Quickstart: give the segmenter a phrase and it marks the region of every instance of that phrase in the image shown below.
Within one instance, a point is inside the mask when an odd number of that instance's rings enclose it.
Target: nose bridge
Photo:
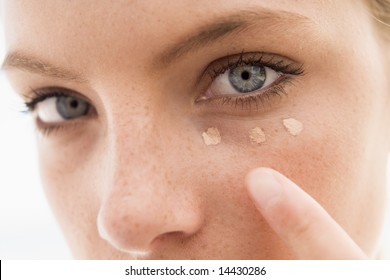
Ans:
[[[199,225],[199,216],[197,211],[183,209],[183,196],[187,201],[191,195],[182,190],[180,195],[175,191],[181,186],[176,186],[172,177],[176,175],[170,172],[169,159],[169,140],[162,131],[164,127],[164,116],[154,114],[145,108],[128,114],[114,114],[108,133],[108,147],[110,154],[111,177],[108,181],[98,217],[98,226],[101,237],[105,239],[115,247],[125,251],[140,251],[147,250],[152,242],[158,237],[166,233],[179,232],[188,234],[196,230]]]
[[[144,109],[131,112],[127,114],[122,113],[116,117],[111,121],[112,125],[108,134],[108,141],[112,156],[111,160],[112,174],[111,183],[108,190],[109,196],[114,197],[118,202],[120,199],[127,200],[134,196],[141,196],[145,198],[144,202],[148,202],[147,197],[152,194],[162,195],[169,190],[169,186],[161,187],[161,185],[166,185],[167,173],[166,169],[162,166],[165,160],[164,151],[165,142],[160,133],[159,129],[162,118],[156,117],[150,110]]]
[[[137,72],[131,74],[132,79],[112,79],[117,82],[101,85],[102,90],[113,92],[121,92],[125,94],[107,94],[105,99],[107,131],[107,137],[106,141],[110,156],[111,179],[111,184],[108,189],[112,195],[119,194],[126,197],[126,193],[130,193],[150,191],[154,188],[153,192],[163,191],[158,187],[157,180],[161,184],[167,176],[167,170],[164,164],[170,155],[166,151],[169,144],[169,135],[168,131],[165,127],[172,121],[166,111],[162,109],[164,106],[164,100],[159,93],[160,88],[155,84],[149,83]]]
[[[123,176],[123,172],[127,173],[132,173],[132,178],[143,178],[146,174],[162,172],[158,167],[158,164],[165,160],[163,154],[166,137],[162,137],[161,132],[165,119],[163,115],[152,108],[150,103],[149,105],[129,106],[129,108],[119,108],[119,111],[114,109],[108,122],[109,126],[108,133],[108,145],[111,150],[112,162],[114,169],[114,180],[119,180],[128,176]]]

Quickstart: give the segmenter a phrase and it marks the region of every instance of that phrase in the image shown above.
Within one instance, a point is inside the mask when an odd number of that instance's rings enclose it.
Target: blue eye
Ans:
[[[80,98],[72,96],[66,96],[62,95],[60,96],[56,96],[48,97],[36,104],[34,110],[41,121],[48,124],[52,123],[56,123],[63,122],[69,120],[78,118],[88,114],[90,108],[90,104],[86,101]]]
[[[71,96],[59,96],[61,97],[56,97],[56,109],[59,115],[65,119],[72,119],[83,116],[84,115],[88,112],[89,107],[89,103],[79,98]]]
[[[274,84],[279,78],[283,76],[283,73],[278,72],[266,66],[258,66],[256,65],[247,64],[238,66],[231,69],[228,69],[218,76],[217,76],[208,89],[207,94],[203,99],[222,96],[243,96],[246,94],[258,91],[266,88]]]
[[[292,81],[296,77],[304,74],[303,64],[297,62],[284,56],[272,53],[256,52],[251,52],[243,53],[223,57],[214,61],[206,68],[205,72],[210,78],[210,83],[203,93],[198,96],[194,102],[201,103],[205,101],[213,102],[217,102],[221,105],[241,105],[241,108],[250,109],[253,103],[258,110],[258,104],[262,104],[269,101],[272,96],[280,96],[286,93],[285,86]]]
[[[29,112],[34,113],[37,129],[45,135],[53,131],[67,127],[69,127],[73,124],[81,124],[91,117],[95,116],[96,112],[93,105],[79,93],[69,89],[58,87],[49,87],[37,90],[32,90],[34,97],[28,102],[24,102]],[[79,121],[78,119],[83,119]]]
[[[254,91],[259,89],[263,86],[265,82],[267,77],[266,75],[266,71],[264,66],[257,66],[246,65],[242,66],[238,66],[233,69],[229,70],[228,77],[230,84],[238,91],[242,93],[246,93]]]

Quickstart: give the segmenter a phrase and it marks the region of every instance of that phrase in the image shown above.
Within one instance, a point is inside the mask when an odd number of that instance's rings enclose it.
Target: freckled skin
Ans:
[[[54,64],[68,67],[84,74],[90,82],[86,85],[46,78],[15,70],[9,71],[8,75],[16,90],[23,95],[31,87],[56,85],[70,88],[89,97],[99,116],[39,139],[41,175],[46,194],[75,257],[90,259],[128,259],[137,257],[135,251],[149,251],[148,255],[139,258],[166,259],[290,259],[296,257],[268,225],[253,205],[244,187],[244,177],[253,168],[261,166],[274,168],[294,181],[320,203],[370,257],[375,257],[378,251],[378,241],[382,226],[385,201],[385,167],[389,145],[389,102],[388,67],[384,52],[384,44],[374,31],[374,25],[362,4],[355,1],[332,2],[318,1],[245,1],[247,7],[264,7],[300,13],[316,22],[319,34],[281,42],[274,38],[254,40],[260,33],[213,46],[182,58],[173,66],[157,71],[152,56],[214,15],[242,8],[242,1],[170,1],[169,6],[163,1],[99,1],[91,7],[89,1],[34,0],[5,1],[3,8],[8,50],[23,49]],[[239,108],[228,107],[229,114],[212,114],[213,107],[197,107],[190,102],[196,98],[196,89],[189,87],[212,60],[243,50],[268,51],[292,57],[305,65],[307,72],[286,89],[288,95],[270,100],[270,106],[245,116]],[[205,145],[201,136],[207,127],[217,127],[223,137],[221,144],[210,147]],[[298,136],[292,137],[285,129],[281,120],[293,116],[306,126]],[[268,140],[260,145],[252,145],[247,134],[254,127],[262,127]]]

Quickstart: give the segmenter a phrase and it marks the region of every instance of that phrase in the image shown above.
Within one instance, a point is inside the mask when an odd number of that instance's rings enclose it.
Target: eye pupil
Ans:
[[[77,100],[73,100],[70,102],[70,106],[75,109],[77,108],[79,103],[78,102]]]
[[[248,65],[240,66],[234,68],[229,71],[229,81],[232,86],[238,91],[242,93],[246,93],[258,90],[263,86],[266,80],[266,71],[264,66]]]
[[[241,74],[241,78],[244,80],[248,80],[250,78],[251,74],[247,71],[243,71]]]

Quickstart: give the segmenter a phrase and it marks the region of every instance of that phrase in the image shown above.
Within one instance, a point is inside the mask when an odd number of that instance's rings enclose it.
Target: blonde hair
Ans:
[[[390,39],[390,0],[369,0],[370,4],[371,12],[374,18],[378,24],[381,31],[385,37],[386,39]]]

